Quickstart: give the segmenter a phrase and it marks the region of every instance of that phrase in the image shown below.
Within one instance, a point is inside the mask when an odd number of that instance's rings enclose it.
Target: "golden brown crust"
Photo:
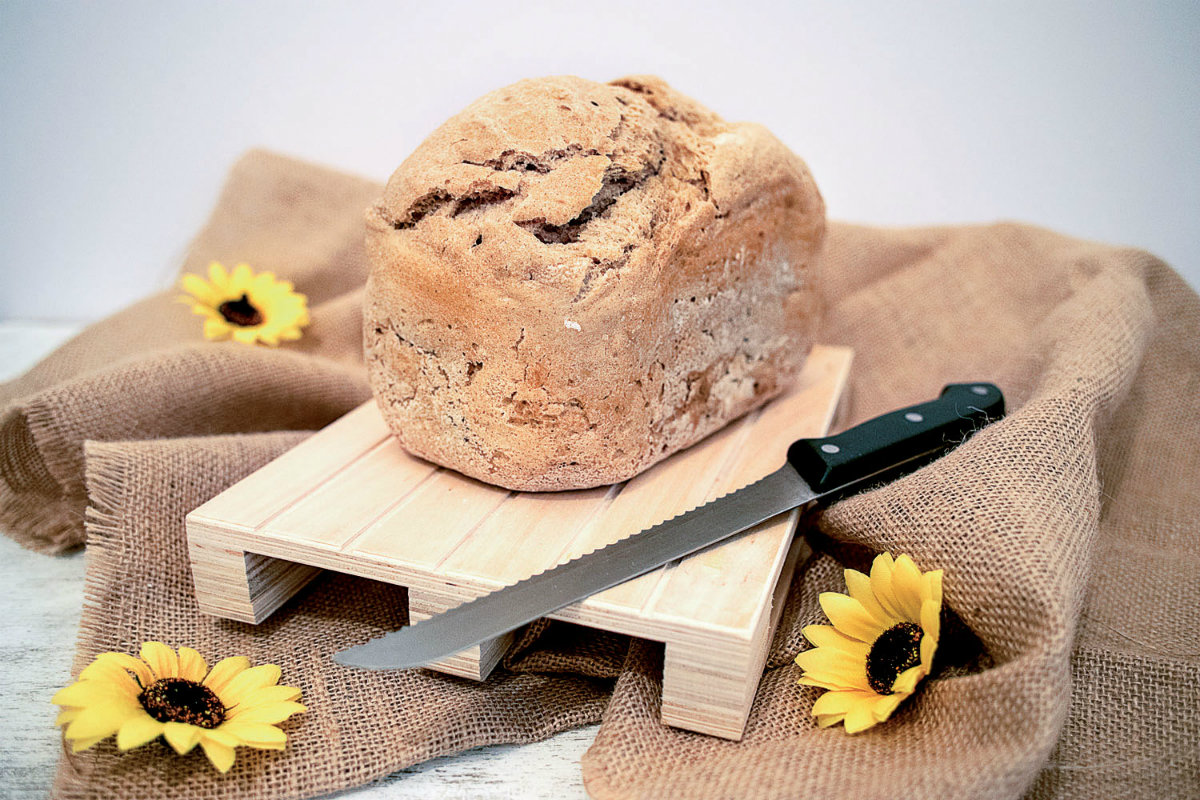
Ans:
[[[624,480],[772,397],[797,373],[811,344],[816,324],[814,270],[824,234],[824,206],[805,164],[759,125],[727,123],[654,77],[627,78],[604,85],[568,76],[524,81],[484,96],[436,130],[394,173],[378,205],[367,212],[367,246],[372,265],[364,317],[365,346],[370,378],[382,413],[407,450],[488,482],[520,490],[572,489]]]

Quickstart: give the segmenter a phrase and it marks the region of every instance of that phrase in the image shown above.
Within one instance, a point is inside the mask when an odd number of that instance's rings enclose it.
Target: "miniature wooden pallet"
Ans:
[[[762,477],[783,463],[787,446],[796,438],[825,435],[833,424],[846,385],[852,354],[846,348],[816,347],[791,391],[685,451],[677,454],[622,485],[570,492],[520,493],[486,485],[407,454],[390,435],[373,401],[363,405],[187,515],[186,523],[195,590],[202,612],[252,623],[261,622],[325,568],[407,587],[411,620],[415,622],[639,530]],[[802,538],[793,539],[798,511],[776,517],[728,541],[559,610],[550,617],[665,642],[662,719],[667,724],[732,739],[741,738],[792,573],[809,552]],[[484,680],[515,638],[510,633],[431,665],[434,670]]]

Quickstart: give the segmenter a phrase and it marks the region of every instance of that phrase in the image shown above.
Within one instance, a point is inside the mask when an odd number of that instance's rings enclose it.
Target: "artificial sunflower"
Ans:
[[[103,653],[81,672],[77,682],[57,692],[51,702],[63,707],[54,724],[66,727],[63,735],[77,753],[116,733],[118,748],[123,751],[144,745],[162,736],[178,754],[185,754],[199,744],[213,765],[224,774],[235,760],[234,748],[240,745],[264,749],[284,749],[287,736],[276,725],[306,708],[298,701],[300,688],[276,685],[281,673],[279,666],[268,664],[252,667],[247,657],[235,656],[223,659],[210,670],[198,651],[182,646],[177,652],[160,642],[145,642],[138,657],[116,652]]]
[[[798,683],[828,689],[815,703],[811,712],[823,728],[843,721],[846,732],[855,734],[887,719],[930,672],[939,637],[942,596],[942,570],[922,573],[907,554],[895,558],[885,552],[874,559],[870,576],[849,568],[844,572],[849,595],[832,592],[821,593],[818,600],[833,625],[809,625],[802,632],[815,647],[799,654],[794,661],[805,670]]]
[[[209,279],[188,272],[181,279],[181,287],[190,294],[179,299],[190,305],[193,312],[204,317],[204,336],[211,340],[229,338],[247,344],[259,342],[275,347],[281,341],[299,339],[302,327],[309,323],[306,295],[294,292],[292,282],[276,279],[272,272],[253,273],[247,264],[239,263],[228,274],[221,264],[214,262],[209,265]]]

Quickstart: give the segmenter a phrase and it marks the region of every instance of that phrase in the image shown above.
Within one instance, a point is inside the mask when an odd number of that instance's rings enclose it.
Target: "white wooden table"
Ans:
[[[59,732],[52,726],[56,710],[49,701],[54,692],[69,682],[83,592],[84,558],[81,552],[55,558],[27,551],[0,535],[0,732],[0,798],[43,798],[47,793],[61,748]],[[594,739],[597,725],[565,732],[545,741],[526,746],[492,746],[434,760],[397,773],[382,782],[340,796],[360,800],[427,798],[447,800],[459,798],[554,798],[558,800],[585,798],[579,767],[580,757]],[[79,325],[6,322],[0,322],[0,381],[15,377],[76,331]]]

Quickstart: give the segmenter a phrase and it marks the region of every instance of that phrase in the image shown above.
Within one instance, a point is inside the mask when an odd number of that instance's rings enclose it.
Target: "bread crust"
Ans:
[[[437,129],[393,174],[379,203],[367,211],[366,245],[371,265],[364,312],[364,343],[370,381],[384,418],[407,451],[484,481],[517,490],[575,489],[623,481],[775,396],[797,374],[812,344],[817,322],[815,275],[825,229],[823,201],[805,164],[760,125],[727,122],[653,77],[631,77],[603,85],[571,76],[522,81],[484,96]]]

